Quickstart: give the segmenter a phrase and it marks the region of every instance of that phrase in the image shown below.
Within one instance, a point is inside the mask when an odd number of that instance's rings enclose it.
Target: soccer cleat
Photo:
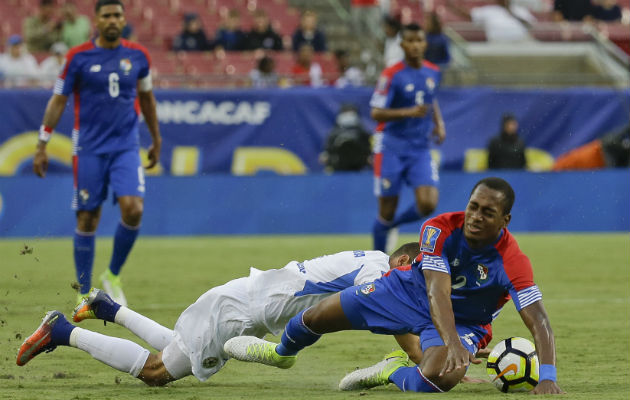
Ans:
[[[120,276],[112,274],[110,270],[108,269],[101,274],[100,277],[103,287],[106,293],[117,303],[123,306],[127,306],[127,301],[123,291]]]
[[[224,351],[233,358],[243,361],[259,363],[285,369],[292,367],[296,360],[297,356],[281,356],[275,350],[277,344],[252,336],[240,336],[229,339],[224,345]]]
[[[386,355],[384,360],[370,367],[359,369],[348,374],[340,381],[339,389],[346,391],[352,390],[367,389],[378,386],[386,385],[390,383],[389,378],[399,368],[408,366],[408,356],[403,350],[398,350]]]
[[[112,300],[110,296],[100,289],[92,288],[88,294],[84,296],[82,300],[75,308],[72,315],[72,320],[75,322],[80,322],[86,319],[102,319],[108,321],[113,322],[113,316],[110,315],[113,308],[116,312],[118,309],[117,304]]]
[[[53,351],[57,346],[51,343],[52,340],[51,333],[54,326],[57,322],[65,318],[61,312],[57,311],[48,311],[36,331],[26,339],[19,348],[16,362],[18,366],[23,366],[40,353]]]

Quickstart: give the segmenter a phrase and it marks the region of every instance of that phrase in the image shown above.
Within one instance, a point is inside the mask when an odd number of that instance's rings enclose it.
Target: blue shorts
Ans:
[[[145,189],[145,182],[143,169],[141,165],[140,156],[138,150],[130,150],[113,153],[96,155],[88,154],[75,155],[73,161],[74,183],[74,191],[72,205],[73,210],[96,210],[108,196],[108,186],[111,186],[114,196],[114,201],[121,196],[129,196],[144,197]]]
[[[374,163],[374,192],[377,197],[397,196],[400,192],[403,183],[413,188],[421,186],[432,186],[437,187],[439,183],[439,176],[437,163],[432,160],[430,150],[426,149],[409,154],[402,155],[386,150],[380,153],[375,154]]]
[[[423,307],[417,299],[419,295],[413,282],[411,270],[404,270],[394,269],[387,275],[371,283],[350,287],[341,292],[340,299],[343,311],[351,323],[353,328],[359,330],[369,330],[374,333],[383,334],[396,334],[413,333],[420,336],[420,340],[423,352],[428,347],[445,345],[431,319],[430,312]],[[473,354],[477,349],[477,345],[486,333],[484,327],[480,325],[455,324],[463,345]]]

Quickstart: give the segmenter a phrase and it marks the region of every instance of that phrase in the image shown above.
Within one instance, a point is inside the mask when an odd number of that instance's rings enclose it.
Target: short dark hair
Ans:
[[[98,0],[95,5],[95,14],[99,12],[101,7],[108,5],[120,5],[123,9],[124,11],[124,5],[121,0]]]
[[[414,22],[413,22],[403,26],[402,25],[401,34],[405,32],[406,31],[419,32],[423,31],[422,27],[418,24]]]
[[[402,255],[408,255],[410,258],[410,263],[413,262],[420,252],[419,242],[410,242],[403,245],[392,253],[389,258],[395,257],[393,258],[398,257]]]
[[[476,183],[471,192],[471,197],[477,187],[483,185],[489,188],[500,192],[504,195],[503,206],[503,214],[506,215],[510,213],[515,200],[515,194],[513,189],[509,183],[503,179],[498,177],[489,177],[482,179]]]

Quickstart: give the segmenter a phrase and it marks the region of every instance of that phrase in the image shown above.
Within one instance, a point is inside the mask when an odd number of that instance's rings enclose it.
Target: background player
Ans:
[[[127,304],[120,282],[119,273],[137,237],[143,211],[145,183],[139,152],[138,113],[136,98],[152,137],[152,145],[148,150],[149,163],[146,168],[153,168],[159,161],[161,142],[150,72],[150,58],[146,49],[140,45],[121,39],[121,32],[126,24],[123,5],[120,0],[98,0],[95,7],[95,24],[99,33],[97,38],[71,49],[67,55],[65,65],[55,85],[54,92],[46,107],[34,161],[34,172],[41,177],[45,176],[48,165],[46,145],[65,108],[70,94],[74,94],[75,125],[72,133],[73,143],[74,194],[72,206],[76,211],[77,225],[74,237],[74,256],[76,273],[80,286],[79,300],[90,291],[95,242],[95,232],[99,222],[102,202],[106,199],[109,184],[120,207],[121,220],[115,233],[113,251],[109,269],[100,276],[104,287],[118,303]]]
[[[353,372],[344,378],[339,387],[343,389],[368,388],[393,382],[403,391],[431,392],[448,391],[461,381],[470,362],[481,363],[474,356],[480,342],[487,340],[487,325],[496,317],[504,304],[511,296],[522,319],[534,338],[540,364],[540,381],[533,392],[539,394],[563,393],[556,383],[556,361],[554,336],[542,300],[542,294],[534,283],[530,261],[520,250],[516,241],[507,229],[515,196],[511,186],[501,178],[485,178],[478,182],[473,189],[465,211],[442,214],[425,222],[421,231],[420,254],[409,268],[395,269],[385,276],[371,283],[349,288],[296,315],[289,321],[279,345],[256,338],[239,336],[225,343],[225,351],[234,358],[287,368],[293,365],[298,351],[316,342],[322,334],[347,329],[370,330],[375,333],[388,334],[414,333],[420,336],[422,359],[418,367],[407,367],[407,357],[395,354],[376,366]]]
[[[439,192],[437,187],[439,182],[438,165],[432,160],[430,152],[430,135],[439,145],[445,138],[445,128],[435,94],[441,79],[439,67],[422,59],[427,45],[424,32],[416,23],[403,26],[401,46],[405,55],[404,60],[385,69],[382,73],[370,103],[372,118],[379,122],[374,138],[374,186],[375,194],[378,198],[378,214],[373,227],[374,249],[385,251],[388,232],[395,233],[395,227],[405,223],[416,221],[433,212],[437,205]],[[415,203],[394,219],[401,187],[405,183],[414,189]],[[394,247],[396,239],[395,235],[388,240],[393,243],[387,246]]]
[[[77,322],[86,318],[98,318],[123,325],[160,352],[155,354],[128,340],[107,336],[73,326],[57,311],[47,313],[41,326],[21,345],[16,364],[23,365],[41,352],[51,350],[60,345],[69,345],[88,352],[96,359],[142,380],[150,385],[160,385],[193,374],[201,381],[205,381],[222,367],[229,358],[222,348],[227,339],[244,334],[262,337],[268,333],[279,334],[289,319],[301,310],[334,293],[354,285],[374,280],[392,268],[410,263],[419,253],[419,243],[407,243],[390,256],[378,251],[348,251],[300,262],[292,261],[283,268],[262,271],[252,268],[249,277],[236,279],[208,291],[181,314],[173,331],[113,301],[97,288],[76,308],[73,319]]]

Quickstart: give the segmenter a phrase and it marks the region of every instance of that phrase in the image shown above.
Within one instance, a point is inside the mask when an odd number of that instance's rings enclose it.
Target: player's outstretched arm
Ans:
[[[161,144],[161,138],[156,109],[156,101],[154,96],[152,90],[147,91],[138,91],[138,97],[141,110],[152,138],[152,144],[148,151],[149,164],[145,167],[149,170],[158,164],[160,158]]]
[[[481,362],[474,357],[462,344],[458,333],[456,329],[451,299],[451,282],[450,275],[442,272],[427,270],[423,271],[426,282],[426,289],[430,307],[430,311],[433,323],[439,333],[447,348],[447,355],[439,375],[443,376],[458,370],[467,368],[471,362],[477,364]]]
[[[33,162],[33,169],[36,175],[40,177],[44,177],[48,167],[48,157],[46,151],[46,145],[65,108],[67,101],[67,96],[56,94],[54,94],[47,104],[40,132],[36,151]]]
[[[532,391],[533,394],[562,394],[566,393],[556,384],[556,373],[555,366],[556,362],[555,341],[548,317],[541,300],[539,300],[524,308],[520,311],[520,315],[523,321],[530,331],[534,339],[537,352],[540,364],[539,383]]]

